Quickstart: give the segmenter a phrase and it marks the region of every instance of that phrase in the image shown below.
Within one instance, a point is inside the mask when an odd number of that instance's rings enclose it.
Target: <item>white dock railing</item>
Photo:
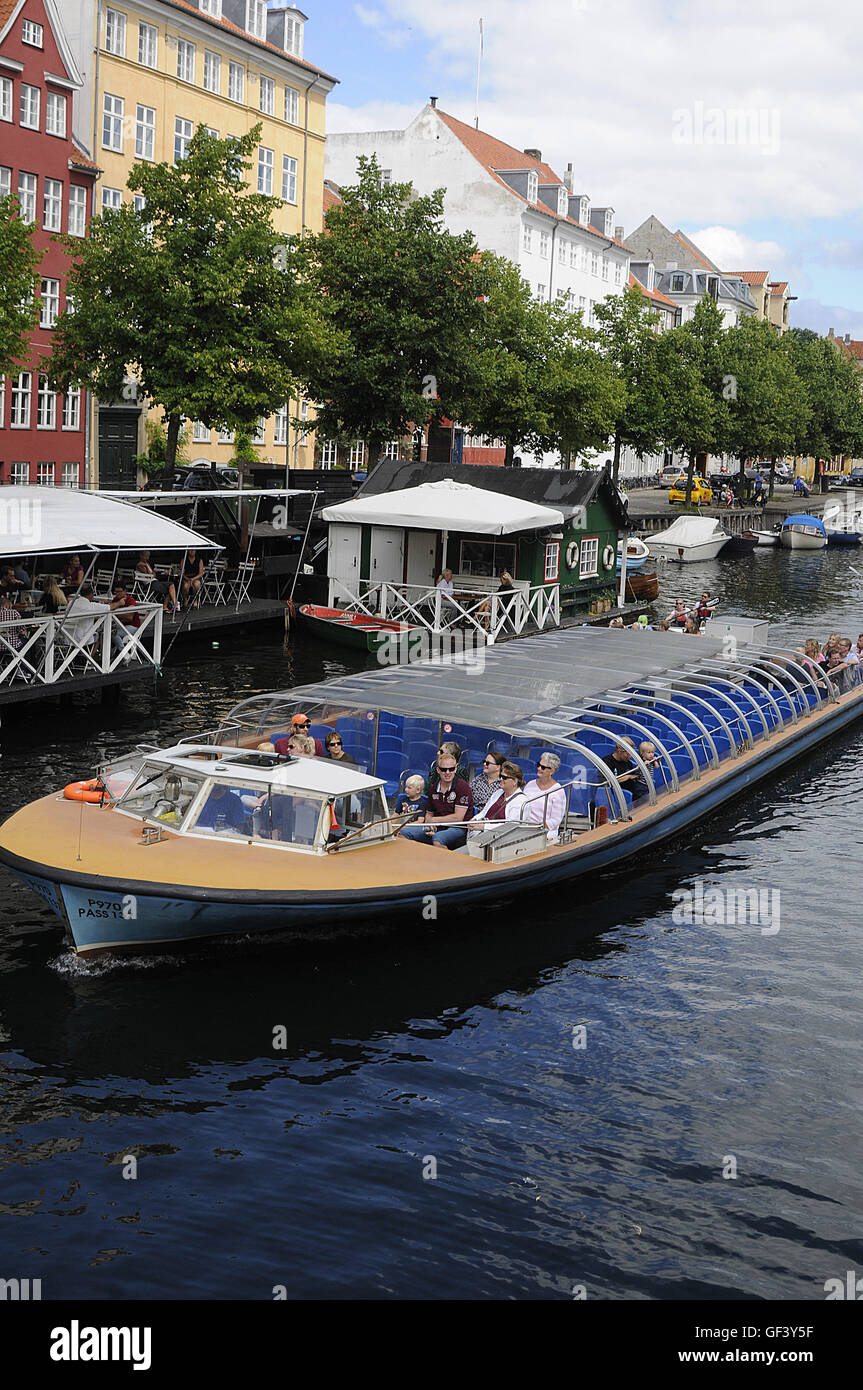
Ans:
[[[161,658],[163,608],[161,604],[139,603],[134,610],[141,622],[137,628],[121,621],[120,612],[129,613],[129,609],[111,611],[106,608],[104,615],[87,612],[79,614],[25,617],[0,622],[0,688],[25,685],[46,686],[74,678],[107,675],[133,662],[158,668]],[[120,632],[123,642],[122,650],[117,650],[112,639]],[[151,638],[149,647],[144,644],[145,635]]]
[[[471,593],[459,592],[447,597],[439,588],[412,584],[388,582],[364,584],[362,594],[353,593],[344,581],[339,582],[339,593],[347,612],[356,612],[422,627],[435,634],[445,633],[461,627],[473,630],[491,645],[500,637],[518,635],[532,622],[538,630],[560,625],[560,590],[557,584],[526,586],[504,591],[471,585]]]

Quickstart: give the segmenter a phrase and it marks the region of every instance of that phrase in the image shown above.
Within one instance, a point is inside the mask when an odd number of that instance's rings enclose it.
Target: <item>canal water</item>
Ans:
[[[283,1289],[289,1298],[824,1299],[824,1282],[863,1267],[860,984],[863,824],[859,812],[863,730],[858,727],[640,861],[584,887],[472,912],[450,923],[418,922],[329,942],[237,943],[143,961],[78,963],[68,954],[56,918],[0,870],[0,1277],[42,1279],[42,1298],[271,1299]],[[178,651],[157,692],[130,693],[117,708],[42,706],[6,717],[0,738],[4,811],[86,774],[101,755],[213,725],[240,697],[356,669],[365,660],[299,638],[287,647],[276,629]],[[663,570],[660,610],[707,587],[723,596],[722,611],[768,617],[772,636],[797,644],[806,636],[863,630],[863,556],[833,551],[814,555],[772,553]],[[716,911],[690,921],[680,890],[730,903],[736,889],[763,893],[766,914],[756,923]]]

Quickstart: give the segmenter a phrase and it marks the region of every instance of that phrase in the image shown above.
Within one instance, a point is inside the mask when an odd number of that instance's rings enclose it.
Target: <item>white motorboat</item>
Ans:
[[[828,543],[827,531],[821,518],[808,514],[795,514],[787,517],[782,526],[781,543],[784,548],[795,550],[819,550],[825,548]]]
[[[755,536],[759,547],[778,547],[780,544],[780,531],[776,530],[768,531],[764,530],[753,529],[743,533],[746,535]]]
[[[731,537],[718,518],[684,515],[677,518],[669,528],[648,538],[648,547],[651,554],[673,561],[690,562],[715,558]]]
[[[626,553],[627,573],[640,569],[649,557],[650,553],[649,549],[643,540],[635,536],[630,536],[627,542]],[[622,566],[623,541],[619,540],[617,546],[617,559],[616,563],[617,573],[620,574]]]

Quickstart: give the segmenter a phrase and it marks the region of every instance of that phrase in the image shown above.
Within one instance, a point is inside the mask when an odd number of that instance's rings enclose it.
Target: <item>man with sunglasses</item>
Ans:
[[[435,776],[431,777],[426,811],[424,820],[399,832],[403,837],[435,844],[448,849],[456,849],[466,844],[467,832],[461,824],[473,815],[474,806],[469,784],[459,776],[456,758],[452,753],[445,753],[442,748],[435,769]]]
[[[308,736],[311,722],[305,713],[297,713],[291,719],[291,734],[299,734],[303,736]],[[285,735],[274,743],[275,752],[282,754],[289,753],[288,746],[290,735]],[[325,757],[324,746],[320,739],[314,737],[315,757]]]

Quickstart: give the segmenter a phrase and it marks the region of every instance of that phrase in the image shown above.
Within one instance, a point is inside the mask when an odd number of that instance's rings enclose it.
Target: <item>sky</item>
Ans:
[[[340,80],[328,101],[329,131],[402,129],[435,94],[443,110],[473,124],[480,17],[484,34],[479,106],[479,127],[521,149],[534,146],[560,175],[572,161],[575,192],[586,192],[595,205],[615,208],[615,223],[633,231],[651,212],[673,230],[682,229],[724,270],[762,270],[789,282],[791,325],[863,337],[863,180],[859,174],[863,105],[863,9],[857,0],[721,0],[440,0],[306,0],[305,57]]]

